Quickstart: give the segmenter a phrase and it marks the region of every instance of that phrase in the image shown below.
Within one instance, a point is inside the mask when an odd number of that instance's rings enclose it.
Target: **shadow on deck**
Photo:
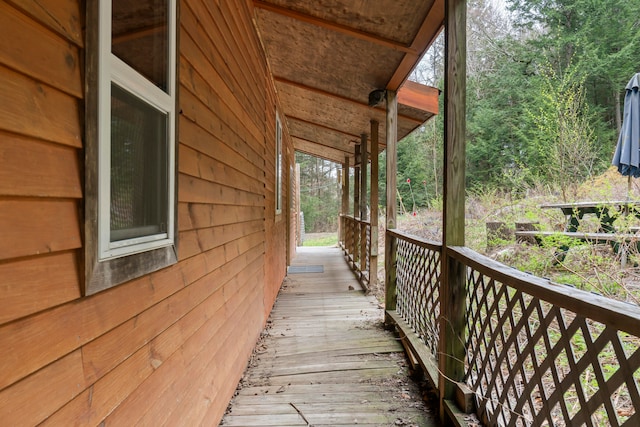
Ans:
[[[383,328],[383,310],[374,297],[365,295],[338,248],[298,248],[298,253],[276,302],[266,329],[222,424],[228,426],[432,426],[439,425],[433,410],[427,407],[422,399],[420,389],[410,378],[402,347],[394,335]]]

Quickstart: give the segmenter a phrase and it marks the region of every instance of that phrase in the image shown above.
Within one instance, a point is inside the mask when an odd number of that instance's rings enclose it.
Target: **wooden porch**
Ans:
[[[409,378],[409,371],[402,347],[395,335],[383,328],[384,311],[374,297],[366,295],[344,259],[340,248],[300,248],[275,305],[266,329],[222,424],[229,426],[318,426],[375,425],[426,426],[438,425],[437,416],[432,409],[425,406],[418,385]]]

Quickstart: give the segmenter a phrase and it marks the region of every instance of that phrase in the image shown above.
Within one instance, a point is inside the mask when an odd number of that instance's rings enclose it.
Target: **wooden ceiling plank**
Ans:
[[[397,91],[405,80],[406,80],[413,69],[422,56],[434,41],[438,33],[442,30],[444,23],[444,0],[435,0],[428,14],[411,45],[416,52],[422,52],[419,54],[406,53],[401,63],[388,83],[386,88],[390,90]]]
[[[253,3],[255,7],[288,17],[293,19],[353,37],[379,45],[388,48],[408,54],[415,55],[419,54],[414,47],[407,46],[402,43],[382,37],[347,26],[296,11],[280,6],[268,3],[262,0],[254,0]]]
[[[439,108],[438,104],[439,90],[436,88],[407,80],[403,86],[397,91],[398,102],[401,104],[437,115]]]

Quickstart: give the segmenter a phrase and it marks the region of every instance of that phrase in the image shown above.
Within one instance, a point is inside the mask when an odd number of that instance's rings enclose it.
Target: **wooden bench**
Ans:
[[[532,237],[539,245],[543,243],[543,239],[554,236],[570,238],[592,244],[601,244],[606,243],[611,244],[615,251],[619,254],[622,243],[634,243],[640,251],[640,235],[627,233],[594,233],[572,232],[526,231],[515,231],[516,238],[531,240]],[[565,244],[561,244],[555,254],[554,264],[563,261],[570,247]],[[623,254],[623,263],[626,263],[626,253]]]
[[[559,232],[537,231],[515,231],[516,237],[526,238],[530,238],[532,237],[540,244],[545,237],[558,236],[565,236],[570,238],[592,243],[624,242],[623,241],[629,242],[635,240],[640,240],[640,235],[623,233],[594,233],[572,232]]]

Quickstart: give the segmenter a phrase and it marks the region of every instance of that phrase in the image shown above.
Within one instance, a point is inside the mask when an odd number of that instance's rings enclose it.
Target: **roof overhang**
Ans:
[[[444,19],[444,0],[390,0],[371,2],[348,0],[295,1],[287,0],[254,0],[257,28],[264,46],[278,96],[281,116],[286,123],[296,150],[340,163],[348,156],[353,164],[354,145],[360,141],[361,134],[370,134],[370,120],[376,120],[384,127],[386,113],[385,106],[369,107],[369,93],[375,90],[386,89],[398,92],[398,139],[403,138],[438,112],[438,89],[407,81],[409,75],[442,28]],[[381,129],[379,142],[383,149],[386,144],[385,132]]]

